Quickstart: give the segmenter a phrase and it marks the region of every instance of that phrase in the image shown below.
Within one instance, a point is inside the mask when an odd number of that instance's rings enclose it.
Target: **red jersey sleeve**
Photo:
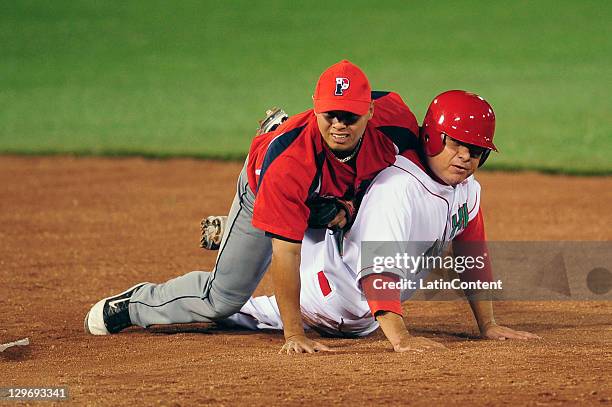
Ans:
[[[399,283],[399,277],[393,274],[381,273],[371,274],[363,278],[360,282],[363,291],[373,316],[380,311],[388,311],[402,316],[402,310],[400,298],[401,290],[394,288],[388,288],[388,283]],[[387,286],[382,285],[387,283]]]
[[[277,235],[296,241],[302,241],[306,229],[310,211],[306,203],[309,187],[314,175],[307,170],[302,163],[297,162],[291,157],[280,157],[273,162],[258,186],[254,207],[252,224],[256,227],[272,234]]]
[[[392,142],[394,147],[393,155],[399,154],[404,155],[418,148],[418,141],[419,127],[415,116],[402,99],[400,95],[394,92],[373,92],[373,96],[375,101],[374,116],[371,123]]]
[[[376,92],[380,95],[377,97],[373,94],[375,104],[373,122],[376,127],[386,126],[401,127],[409,130],[416,135],[418,132],[418,123],[415,116],[399,94],[394,92]]]
[[[489,282],[493,281],[492,276],[492,269],[486,239],[484,225],[484,220],[481,207],[475,218],[469,222],[467,227],[453,240],[453,249],[455,256],[469,256],[475,258],[479,256],[483,256],[484,268],[474,267],[467,269],[462,273],[457,274],[462,281],[475,282],[473,281]]]

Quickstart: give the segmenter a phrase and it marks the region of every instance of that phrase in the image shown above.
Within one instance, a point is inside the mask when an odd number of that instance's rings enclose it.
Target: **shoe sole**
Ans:
[[[151,284],[148,282],[141,282],[118,294],[108,297],[102,299],[94,304],[91,309],[87,313],[84,320],[84,329],[85,333],[98,336],[109,335],[111,334],[106,328],[103,322],[102,323],[104,326],[104,331],[101,329],[92,331],[89,326],[89,318],[91,313],[97,306],[101,306],[103,308],[107,300],[123,295],[141,286],[147,284]]]
[[[281,124],[288,119],[289,116],[287,114],[283,109],[277,107],[273,107],[273,108],[266,110],[266,117],[258,122],[260,126],[256,132],[256,136],[267,133],[274,130]]]
[[[227,220],[227,216],[209,216],[201,222],[202,236],[200,244],[201,248],[214,251],[219,249],[222,241],[223,235],[225,231],[225,225]],[[215,235],[207,235],[204,231],[211,227],[215,227],[216,231]]]

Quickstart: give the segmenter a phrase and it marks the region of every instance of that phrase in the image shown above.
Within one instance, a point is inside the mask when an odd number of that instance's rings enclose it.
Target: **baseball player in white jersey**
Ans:
[[[401,301],[406,300],[419,286],[415,284],[406,289],[399,289],[401,280],[421,280],[427,272],[409,272],[401,266],[378,267],[376,256],[362,256],[362,242],[387,242],[379,246],[386,253],[403,253],[418,259],[429,248],[428,254],[438,254],[453,241],[454,256],[486,252],[483,215],[480,206],[480,186],[472,174],[486,161],[490,150],[497,150],[493,143],[495,116],[489,104],[477,95],[462,91],[448,91],[435,98],[429,107],[420,132],[421,150],[407,157],[398,155],[395,164],[379,173],[367,191],[352,228],[345,238],[343,257],[339,253],[336,238],[328,231],[310,229],[303,240],[300,271],[301,283],[301,313],[306,326],[320,333],[334,336],[355,337],[368,335],[380,326],[396,351],[418,351],[444,346],[431,340],[410,336],[402,319]],[[275,297],[252,297],[238,313],[228,318],[225,323],[256,329],[283,329]],[[534,339],[537,335],[497,325],[494,319],[491,300],[468,299],[482,337],[492,339]],[[482,283],[492,283],[489,258],[484,255],[481,267],[474,267],[458,276],[463,282]],[[478,293],[478,289],[469,289],[468,294]],[[470,242],[467,246],[457,242]]]

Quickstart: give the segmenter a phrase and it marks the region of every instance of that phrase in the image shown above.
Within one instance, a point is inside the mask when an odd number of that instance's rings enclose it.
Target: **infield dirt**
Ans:
[[[200,218],[228,211],[241,164],[209,161],[0,156],[0,344],[29,336],[31,345],[0,352],[0,387],[33,386],[68,386],[72,403],[94,405],[313,404],[503,405],[577,404],[608,405],[612,402],[612,302],[517,302],[496,304],[497,322],[519,329],[533,331],[544,338],[534,342],[477,340],[476,329],[466,302],[411,302],[404,304],[406,322],[413,333],[440,340],[449,350],[418,354],[395,354],[379,332],[361,340],[323,339],[336,353],[286,356],[277,354],[283,342],[281,334],[223,331],[205,324],[132,329],[111,337],[90,337],[83,332],[83,316],[95,301],[141,281],[161,282],[192,270],[210,270],[216,254],[198,248]],[[492,240],[612,240],[612,177],[588,178],[554,176],[526,173],[481,173],[477,176],[483,187],[482,204],[487,221],[488,238]],[[256,294],[271,293],[272,285],[265,277]]]

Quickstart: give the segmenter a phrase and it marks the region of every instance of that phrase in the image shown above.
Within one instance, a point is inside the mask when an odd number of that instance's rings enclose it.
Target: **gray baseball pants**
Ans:
[[[161,284],[146,283],[131,296],[129,307],[130,318],[133,324],[145,327],[155,324],[166,324],[200,322],[209,322],[225,318],[239,311],[244,304],[248,301],[270,264],[272,252],[271,239],[261,230],[252,225],[253,208],[255,197],[248,184],[245,164],[238,179],[237,190],[227,221],[226,227],[213,272],[194,271]]]

